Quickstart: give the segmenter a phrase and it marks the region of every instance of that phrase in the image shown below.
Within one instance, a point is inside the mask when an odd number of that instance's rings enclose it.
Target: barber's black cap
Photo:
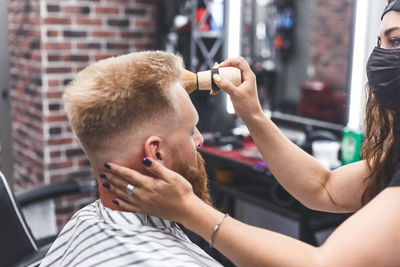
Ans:
[[[400,11],[400,0],[396,0],[388,4],[383,13],[381,19],[382,20],[385,14],[388,12],[393,10],[394,11]]]

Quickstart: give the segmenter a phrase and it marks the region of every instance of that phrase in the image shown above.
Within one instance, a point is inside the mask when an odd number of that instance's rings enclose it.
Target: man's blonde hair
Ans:
[[[140,130],[138,127],[146,120],[152,119],[153,115],[161,116],[174,111],[167,89],[174,82],[179,81],[183,73],[184,66],[181,57],[161,51],[148,51],[127,54],[102,60],[89,66],[77,74],[76,78],[66,87],[63,97],[68,118],[74,132],[78,138],[85,152],[95,152],[105,148],[109,138],[114,137],[129,130],[132,126]]]

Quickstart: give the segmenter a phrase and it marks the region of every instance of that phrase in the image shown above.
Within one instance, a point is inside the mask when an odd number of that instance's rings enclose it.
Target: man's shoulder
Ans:
[[[75,217],[83,216],[87,216],[91,215],[93,216],[98,215],[98,211],[100,203],[100,201],[99,199],[79,209],[71,218],[71,219]]]
[[[76,243],[82,235],[89,235],[94,233],[95,225],[97,225],[99,221],[98,211],[98,200],[87,205],[76,212],[65,225],[52,245],[46,256],[42,262],[41,266],[67,266],[60,264],[60,260],[62,260],[68,255],[67,248],[69,248],[71,244]]]
[[[100,218],[98,214],[98,200],[97,200],[80,209],[74,214],[64,226],[60,233],[59,232],[59,236],[65,233],[67,230],[69,234],[71,234],[75,231],[71,231],[74,227],[79,225],[81,226],[85,224],[86,223],[92,223],[99,220]]]
[[[96,263],[96,265],[107,266],[121,265],[128,266],[213,266],[219,265],[195,244],[191,242],[177,225],[173,224],[169,225],[164,220],[144,215],[132,214],[110,210],[101,205],[101,201],[96,201],[78,211],[65,226],[43,262],[42,266],[87,266]]]

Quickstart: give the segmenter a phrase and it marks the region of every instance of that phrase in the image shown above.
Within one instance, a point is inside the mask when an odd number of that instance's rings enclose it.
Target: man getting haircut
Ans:
[[[119,201],[112,192],[114,190],[107,181],[106,168],[111,167],[105,162],[114,162],[135,170],[147,173],[141,161],[145,158],[157,161],[187,177],[197,195],[206,202],[210,203],[207,187],[207,179],[203,161],[196,148],[202,145],[203,139],[196,127],[198,115],[188,95],[179,82],[184,70],[183,61],[179,56],[159,51],[149,51],[128,54],[99,61],[82,70],[66,88],[63,96],[65,107],[71,127],[90,162],[98,180],[100,199],[78,211],[64,227],[40,266],[221,266],[190,240],[176,223],[144,214],[124,212],[119,208]],[[127,189],[132,197],[141,189],[130,184]]]

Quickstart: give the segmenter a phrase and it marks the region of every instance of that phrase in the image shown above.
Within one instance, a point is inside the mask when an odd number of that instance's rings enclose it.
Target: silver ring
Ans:
[[[129,183],[126,187],[126,191],[129,196],[131,196],[133,193],[134,185],[130,184]]]

